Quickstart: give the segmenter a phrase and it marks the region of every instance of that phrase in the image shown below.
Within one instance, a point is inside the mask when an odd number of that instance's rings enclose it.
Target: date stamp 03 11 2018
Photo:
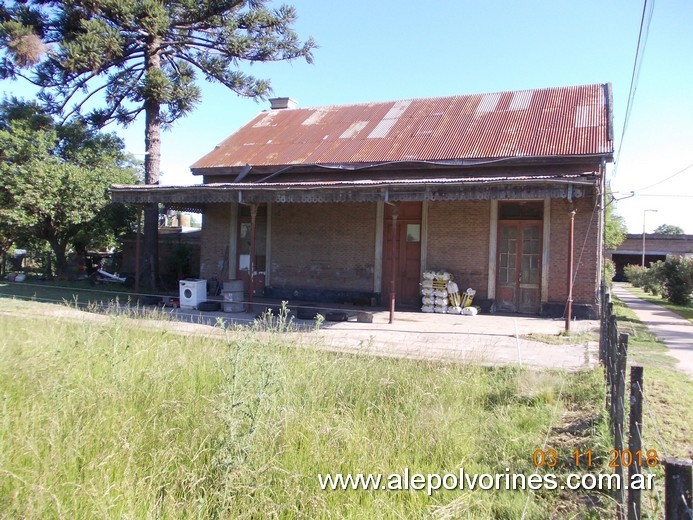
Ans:
[[[639,467],[653,467],[659,464],[659,458],[656,450],[638,450],[632,453],[629,449],[621,450],[612,449],[609,453],[608,467],[629,467],[634,464]],[[553,449],[538,449],[533,452],[532,460],[535,467],[558,468],[565,468],[566,464],[560,462],[558,452]],[[573,450],[570,454],[570,461],[576,468],[583,467],[589,468],[594,466],[593,454],[592,450]]]

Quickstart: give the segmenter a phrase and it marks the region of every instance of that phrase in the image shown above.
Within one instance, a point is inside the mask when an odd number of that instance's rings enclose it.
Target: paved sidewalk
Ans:
[[[615,283],[611,292],[620,299],[626,306],[630,308],[657,338],[668,347],[670,355],[680,361],[676,367],[693,378],[693,325],[687,320],[661,306],[646,301],[634,295],[622,284]]]

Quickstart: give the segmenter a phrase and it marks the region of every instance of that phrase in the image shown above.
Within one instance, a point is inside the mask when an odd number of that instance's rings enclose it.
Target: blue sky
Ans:
[[[620,143],[643,6],[636,0],[527,0],[520,2],[501,0],[436,0],[424,3],[406,0],[350,1],[287,0],[299,11],[298,32],[302,37],[313,36],[319,44],[313,66],[301,62],[252,65],[245,70],[260,77],[270,78],[275,96],[293,96],[301,106],[315,106],[609,82],[613,83],[616,149]],[[618,197],[658,182],[693,163],[693,3],[689,0],[656,0],[634,103],[613,185]],[[202,81],[204,99],[196,111],[162,135],[162,184],[190,184],[200,181],[189,174],[188,166],[270,104],[241,98],[222,87]],[[644,209],[658,210],[647,214],[648,232],[663,223],[678,225],[693,234],[693,219],[688,206],[693,204],[693,168],[617,204],[617,211],[625,218],[631,232],[642,232]],[[141,120],[128,129],[110,128],[123,136],[131,153],[144,153],[143,124]],[[1,90],[20,95],[24,90],[19,83],[3,81]]]

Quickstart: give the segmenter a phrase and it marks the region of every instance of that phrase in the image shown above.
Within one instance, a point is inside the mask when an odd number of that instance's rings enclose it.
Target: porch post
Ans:
[[[138,205],[137,210],[137,225],[136,230],[135,253],[135,279],[134,290],[137,295],[139,293],[140,285],[141,257],[141,233],[142,211],[142,207]]]
[[[379,200],[376,204],[376,215],[374,265],[373,292],[381,294],[381,303],[384,302],[384,293],[385,295],[383,276],[383,259],[384,251],[383,244],[385,231],[384,226],[384,202]]]
[[[568,269],[567,280],[568,292],[565,316],[565,331],[570,332],[570,324],[572,312],[572,306],[573,298],[572,294],[573,286],[574,249],[574,220],[576,212],[571,203],[569,232]]]
[[[498,200],[494,199],[490,201],[490,216],[489,239],[489,248],[488,267],[489,265],[487,290],[488,298],[495,301],[496,295],[497,258],[497,252],[498,212]]]
[[[390,303],[389,324],[392,324],[394,320],[395,302],[395,284],[396,276],[395,272],[396,268],[396,247],[397,229],[398,207],[396,204],[392,206],[391,246],[391,268],[390,291]]]
[[[251,208],[251,218],[250,241],[249,278],[249,285],[248,300],[249,302],[248,311],[252,313],[254,311],[253,304],[254,280],[255,259],[256,247],[256,219],[258,207],[258,203],[252,203]]]

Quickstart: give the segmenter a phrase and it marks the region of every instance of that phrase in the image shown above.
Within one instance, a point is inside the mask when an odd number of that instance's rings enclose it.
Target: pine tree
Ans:
[[[41,88],[40,98],[53,114],[61,114],[64,119],[81,118],[98,127],[114,120],[124,125],[131,123],[144,111],[145,121],[145,184],[157,184],[159,180],[161,130],[187,114],[200,102],[200,91],[195,79],[200,72],[206,79],[220,83],[242,96],[262,99],[270,92],[269,82],[246,74],[239,69],[240,63],[304,59],[311,63],[315,43],[311,38],[302,43],[292,27],[296,19],[295,8],[284,5],[271,10],[263,0],[25,0],[3,3],[0,7],[0,43],[3,53],[0,62],[0,79],[22,77]],[[156,286],[158,255],[157,247],[158,227],[157,207],[153,204],[145,208],[144,253],[144,283],[151,287]]]

